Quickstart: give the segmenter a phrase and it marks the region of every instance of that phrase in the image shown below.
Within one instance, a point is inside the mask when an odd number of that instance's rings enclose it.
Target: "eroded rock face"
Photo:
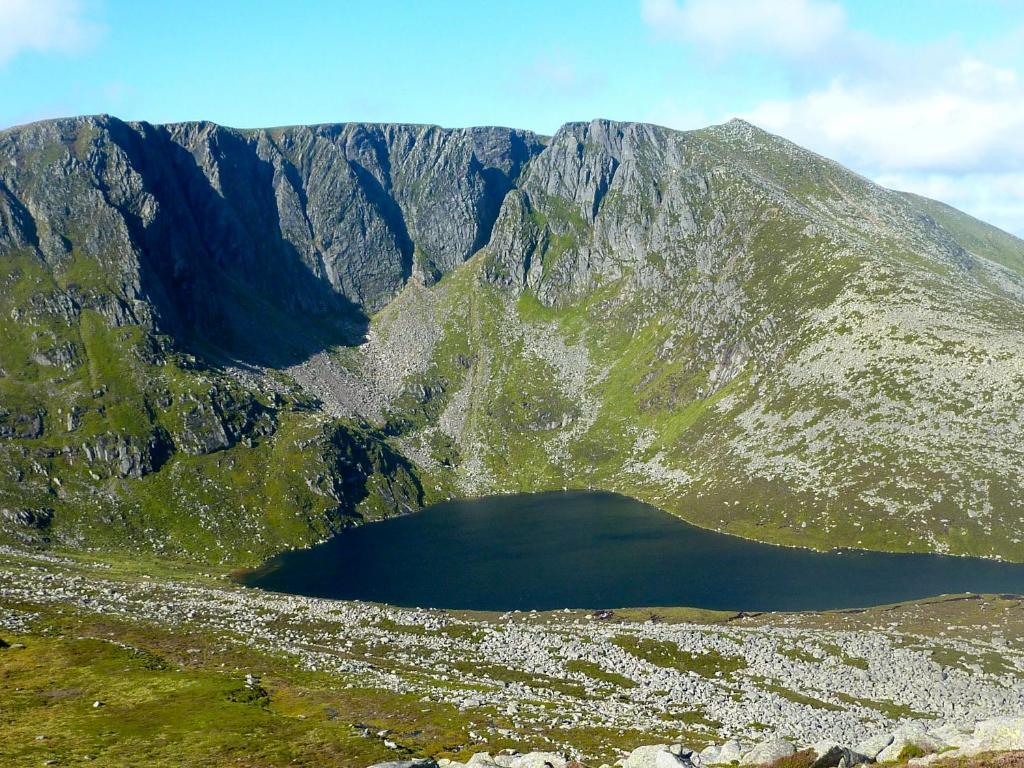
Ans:
[[[468,493],[581,483],[661,499],[702,524],[789,544],[827,546],[838,543],[1020,557],[1022,492],[1019,451],[1024,384],[1020,378],[1024,248],[1020,241],[932,202],[884,189],[818,156],[739,121],[691,132],[603,120],[565,125],[550,139],[512,129],[350,124],[239,131],[204,122],[157,126],[101,116],[44,122],[0,132],[0,315],[8,337],[0,353],[0,454],[14,457],[1,502],[32,487],[35,505],[90,490],[54,483],[69,474],[56,456],[78,457],[88,443],[90,478],[137,477],[160,467],[162,447],[200,458],[278,435],[277,408],[248,396],[256,380],[293,379],[316,401],[302,404],[311,422],[326,414],[380,432],[370,443],[395,476],[352,470],[343,452],[302,480],[311,492],[346,509],[368,476],[382,479],[383,509],[416,507],[415,472],[443,468],[457,490]],[[525,434],[541,467],[507,466],[506,443]],[[225,366],[246,383],[223,396]],[[457,279],[438,281],[477,254]],[[164,365],[188,352],[198,363]]]
[[[80,445],[80,453],[96,477],[139,478],[158,469],[166,461],[172,449],[168,436],[161,430],[156,430],[145,439],[141,439],[137,436],[113,433],[106,433]]]
[[[713,233],[722,224],[713,219],[699,224],[701,206],[708,191],[707,183],[679,135],[651,125],[598,120],[564,125],[525,173],[520,183],[521,194],[506,198],[491,244],[495,261],[490,273],[497,283],[533,288],[542,301],[553,305],[579,294],[603,278],[615,278],[625,270],[639,268],[648,254],[678,251],[681,243],[700,229]]]
[[[19,438],[32,439],[42,437],[44,428],[44,414],[40,411],[14,413],[0,406],[0,438]]]
[[[0,517],[17,526],[37,530],[45,530],[49,525],[53,516],[53,510],[48,508],[22,508],[18,509],[0,509]]]
[[[502,201],[541,144],[531,132],[497,128],[448,130],[432,126],[347,124],[240,132],[205,122],[157,126],[100,116],[37,123],[0,134],[0,186],[0,250],[29,249],[54,267],[88,255],[108,266],[105,282],[115,301],[104,306],[112,316],[131,314],[138,299],[157,307],[160,325],[171,332],[232,330],[239,334],[248,327],[230,290],[232,284],[285,311],[326,314],[360,307],[372,312],[387,303],[415,273],[429,282],[450,271],[487,243]]]

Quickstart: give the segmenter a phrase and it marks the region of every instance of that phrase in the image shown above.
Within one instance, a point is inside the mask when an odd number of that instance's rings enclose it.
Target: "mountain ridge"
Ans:
[[[10,466],[0,485],[3,536],[38,544],[147,547],[181,556],[253,562],[285,546],[306,543],[354,520],[401,512],[449,495],[590,486],[632,494],[707,527],[786,544],[934,550],[1024,559],[1023,491],[1013,469],[1020,464],[1024,243],[940,204],[882,188],[835,163],[741,121],[689,132],[608,120],[568,123],[549,138],[514,129],[348,123],[263,129],[228,129],[204,121],[153,126],[100,116],[51,121],[0,131],[0,258],[3,265],[0,448]],[[248,554],[234,550],[254,529],[259,543]]]

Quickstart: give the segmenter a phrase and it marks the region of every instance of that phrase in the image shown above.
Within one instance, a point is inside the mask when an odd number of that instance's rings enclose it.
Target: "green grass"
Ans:
[[[605,670],[601,665],[593,662],[581,660],[573,660],[566,663],[567,671],[581,673],[592,679],[609,684],[618,688],[633,688],[637,686],[636,682],[630,678],[623,675]]]
[[[887,700],[879,700],[853,696],[840,692],[833,692],[834,696],[844,702],[861,706],[877,711],[894,720],[906,718],[921,719],[930,719],[935,716],[917,711],[905,705],[899,705]]]
[[[41,765],[46,760],[103,765],[191,766],[284,765],[362,766],[395,756],[380,740],[363,738],[351,723],[364,722],[375,728],[394,728],[400,741],[414,711],[420,735],[409,740],[408,753],[423,754],[468,740],[455,710],[435,705],[433,710],[407,697],[368,690],[334,689],[327,680],[308,675],[296,675],[269,661],[280,672],[264,675],[259,692],[245,687],[243,670],[219,669],[217,658],[263,670],[269,660],[220,656],[197,662],[211,652],[202,639],[190,639],[199,649],[173,649],[188,659],[184,664],[106,637],[9,636],[10,641],[24,643],[24,650],[5,649],[0,666],[0,761],[5,765]],[[161,642],[160,637],[132,637],[132,642]]]
[[[831,703],[806,694],[803,694],[764,680],[760,680],[760,687],[767,691],[772,692],[790,701],[814,708],[832,711],[842,711],[843,707]]]
[[[693,653],[681,650],[675,642],[641,638],[630,635],[620,635],[613,639],[614,644],[626,651],[657,666],[673,669],[685,673],[693,672],[704,677],[727,677],[746,667],[745,660],[741,657],[726,656],[712,650],[701,653]]]

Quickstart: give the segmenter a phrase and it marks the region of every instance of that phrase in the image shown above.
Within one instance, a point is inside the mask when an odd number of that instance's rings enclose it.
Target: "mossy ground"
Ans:
[[[128,628],[112,623],[68,623],[58,631],[26,636],[5,634],[13,647],[5,650],[0,669],[3,705],[0,714],[0,763],[11,767],[43,764],[45,760],[57,760],[59,765],[88,761],[103,766],[282,766],[286,765],[359,766],[396,757],[376,736],[365,737],[356,724],[393,731],[393,738],[408,744],[399,754],[423,754],[466,742],[465,722],[454,708],[424,703],[399,695],[347,687],[325,677],[299,673],[274,659],[220,648],[212,638],[176,636],[135,626]],[[246,687],[244,677],[249,670],[262,674],[259,696]]]
[[[292,659],[263,654],[226,639],[198,633],[183,634],[158,627],[45,609],[28,633],[3,632],[0,660],[0,764],[16,768],[57,760],[56,765],[88,763],[105,766],[340,766],[361,768],[374,762],[427,755],[465,760],[471,752],[506,748],[543,749],[549,738],[607,758],[659,737],[649,731],[573,728],[555,723],[533,740],[519,736],[481,738],[470,735],[476,728],[507,725],[502,715],[482,708],[467,713],[450,705],[367,687],[343,676],[299,670]],[[579,694],[579,683],[536,675],[530,677],[487,669],[491,677]],[[665,725],[676,733],[694,718],[683,713]],[[388,648],[353,650],[370,651],[386,663]],[[260,677],[256,690],[245,685],[249,673]],[[382,730],[399,748],[386,747]],[[467,660],[467,674],[479,671]],[[472,690],[472,685],[460,683],[459,690]]]

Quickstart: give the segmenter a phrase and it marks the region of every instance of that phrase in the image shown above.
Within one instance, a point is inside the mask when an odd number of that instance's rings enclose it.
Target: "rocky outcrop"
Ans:
[[[726,765],[768,766],[790,757],[808,758],[797,764],[827,768],[847,768],[875,763],[876,758],[837,744],[815,756],[816,746],[806,747],[798,756],[796,746],[787,739],[774,738],[744,748],[736,741],[710,746],[698,753],[680,744],[661,744],[638,747],[616,763],[617,768],[697,768],[701,766]],[[884,752],[877,757],[877,763],[908,762],[912,765],[925,765],[941,760],[953,761],[985,753],[996,753],[1024,750],[1024,718],[996,718],[978,723],[958,745],[945,742],[934,733],[917,726],[906,726],[891,734],[881,734],[869,740],[874,744],[887,739],[890,749],[899,743],[899,751],[890,756]],[[466,768],[498,766],[502,768],[537,767],[562,768],[570,762],[565,756],[546,752],[519,754],[514,753],[493,757],[486,753],[475,754],[465,763],[444,759],[437,762],[439,768]],[[399,763],[382,763],[369,768],[381,768]]]
[[[312,481],[316,487],[335,501],[340,515],[354,516],[357,508],[372,491],[377,508],[366,516],[380,517],[411,512],[422,506],[424,495],[415,469],[411,463],[379,437],[335,422],[324,430],[325,445],[322,451],[327,472]]]
[[[39,411],[16,413],[0,406],[0,438],[13,438],[32,439],[41,437],[44,429],[44,413]]]
[[[156,430],[146,438],[142,439],[132,435],[113,433],[104,433],[80,445],[80,452],[91,472],[98,479],[113,477],[120,478],[140,478],[159,469],[169,456],[172,448],[167,434],[161,430]]]
[[[44,530],[50,525],[53,515],[53,510],[49,508],[22,508],[18,509],[0,509],[0,518],[16,526],[39,531]]]
[[[248,441],[273,434],[276,428],[276,418],[272,409],[265,406],[248,393],[213,387],[202,398],[191,395],[182,398],[178,405],[183,410],[180,427],[173,432],[172,436],[175,447],[185,453],[198,456],[229,448],[243,440]],[[168,399],[166,406],[171,404]]]
[[[499,208],[527,162],[541,150],[539,140],[529,132],[495,128],[447,130],[432,126],[347,124],[240,132],[205,122],[156,126],[99,116],[40,123],[0,132],[0,220],[3,224],[0,250],[25,249],[55,267],[86,255],[106,267],[101,286],[78,286],[79,292],[104,294],[122,314],[140,299],[156,308],[157,325],[172,333],[230,333],[219,341],[245,346],[239,338],[252,328],[244,307],[257,300],[285,311],[342,318],[358,307],[372,312],[386,304],[415,272],[428,282],[450,271],[488,242]]]

